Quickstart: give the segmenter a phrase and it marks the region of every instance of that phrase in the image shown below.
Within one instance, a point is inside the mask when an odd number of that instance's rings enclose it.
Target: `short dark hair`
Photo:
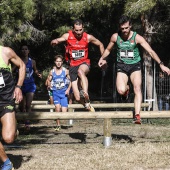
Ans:
[[[56,61],[57,57],[58,58],[62,59],[63,62],[64,58],[62,55],[57,55],[54,57],[54,61]]]
[[[83,25],[83,21],[80,19],[75,19],[72,24],[73,28],[74,26],[75,25]]]
[[[126,16],[127,15],[122,15],[119,19],[119,26],[127,22],[129,22],[129,25],[133,24],[131,22],[131,21],[130,17]]]

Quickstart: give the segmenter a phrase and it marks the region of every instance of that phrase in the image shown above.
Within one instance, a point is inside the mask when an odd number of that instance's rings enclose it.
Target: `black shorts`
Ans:
[[[121,72],[127,74],[125,75],[130,76],[133,72],[141,70],[141,62],[137,62],[139,63],[132,64],[118,63],[117,64],[117,69],[116,67],[117,71],[117,72]]]
[[[69,68],[69,73],[71,81],[72,82],[77,80],[78,74],[78,70],[80,66],[80,65],[85,64],[89,67],[90,70],[90,65],[87,64],[87,63],[83,63],[77,66],[74,66]]]
[[[1,105],[0,108],[0,116],[1,118],[4,114],[8,113],[11,113],[15,111],[15,104],[4,104],[4,106]]]

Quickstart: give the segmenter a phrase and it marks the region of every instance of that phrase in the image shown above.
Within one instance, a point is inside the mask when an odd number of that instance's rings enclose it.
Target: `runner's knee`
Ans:
[[[134,93],[136,94],[141,93],[141,87],[136,85],[135,87],[134,85]]]
[[[3,139],[5,143],[10,144],[13,142],[15,138],[15,134],[14,134],[10,133],[12,134],[7,134],[3,136]]]
[[[85,76],[85,73],[82,71],[84,70],[78,69],[78,76],[80,77]]]
[[[123,95],[126,91],[127,89],[124,87],[117,87],[117,90],[120,95]]]

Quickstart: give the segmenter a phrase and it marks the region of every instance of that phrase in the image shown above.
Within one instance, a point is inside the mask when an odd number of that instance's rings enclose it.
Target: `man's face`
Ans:
[[[73,32],[76,38],[81,38],[83,34],[84,28],[83,30],[83,25],[76,25],[75,23],[73,30]]]
[[[61,68],[61,67],[63,63],[63,62],[61,58],[57,58],[55,61],[55,62],[57,68]]]
[[[29,50],[27,46],[22,46],[21,51],[24,56],[28,56],[29,52]]]
[[[164,78],[164,75],[161,71],[159,74],[160,78]]]
[[[120,24],[120,29],[123,35],[125,36],[129,35],[131,27],[132,26],[128,23],[130,22],[127,22],[125,23],[121,25]]]

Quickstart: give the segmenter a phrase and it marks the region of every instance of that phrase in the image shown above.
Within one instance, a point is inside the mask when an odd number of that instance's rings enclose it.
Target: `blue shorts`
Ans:
[[[30,83],[28,84],[24,84],[22,87],[22,92],[25,96],[27,94],[25,93],[30,93],[31,91],[33,94],[36,90],[36,85],[34,83]]]
[[[52,92],[53,96],[53,100],[55,105],[59,104],[63,107],[68,107],[68,97],[64,94],[59,94],[55,91]]]

